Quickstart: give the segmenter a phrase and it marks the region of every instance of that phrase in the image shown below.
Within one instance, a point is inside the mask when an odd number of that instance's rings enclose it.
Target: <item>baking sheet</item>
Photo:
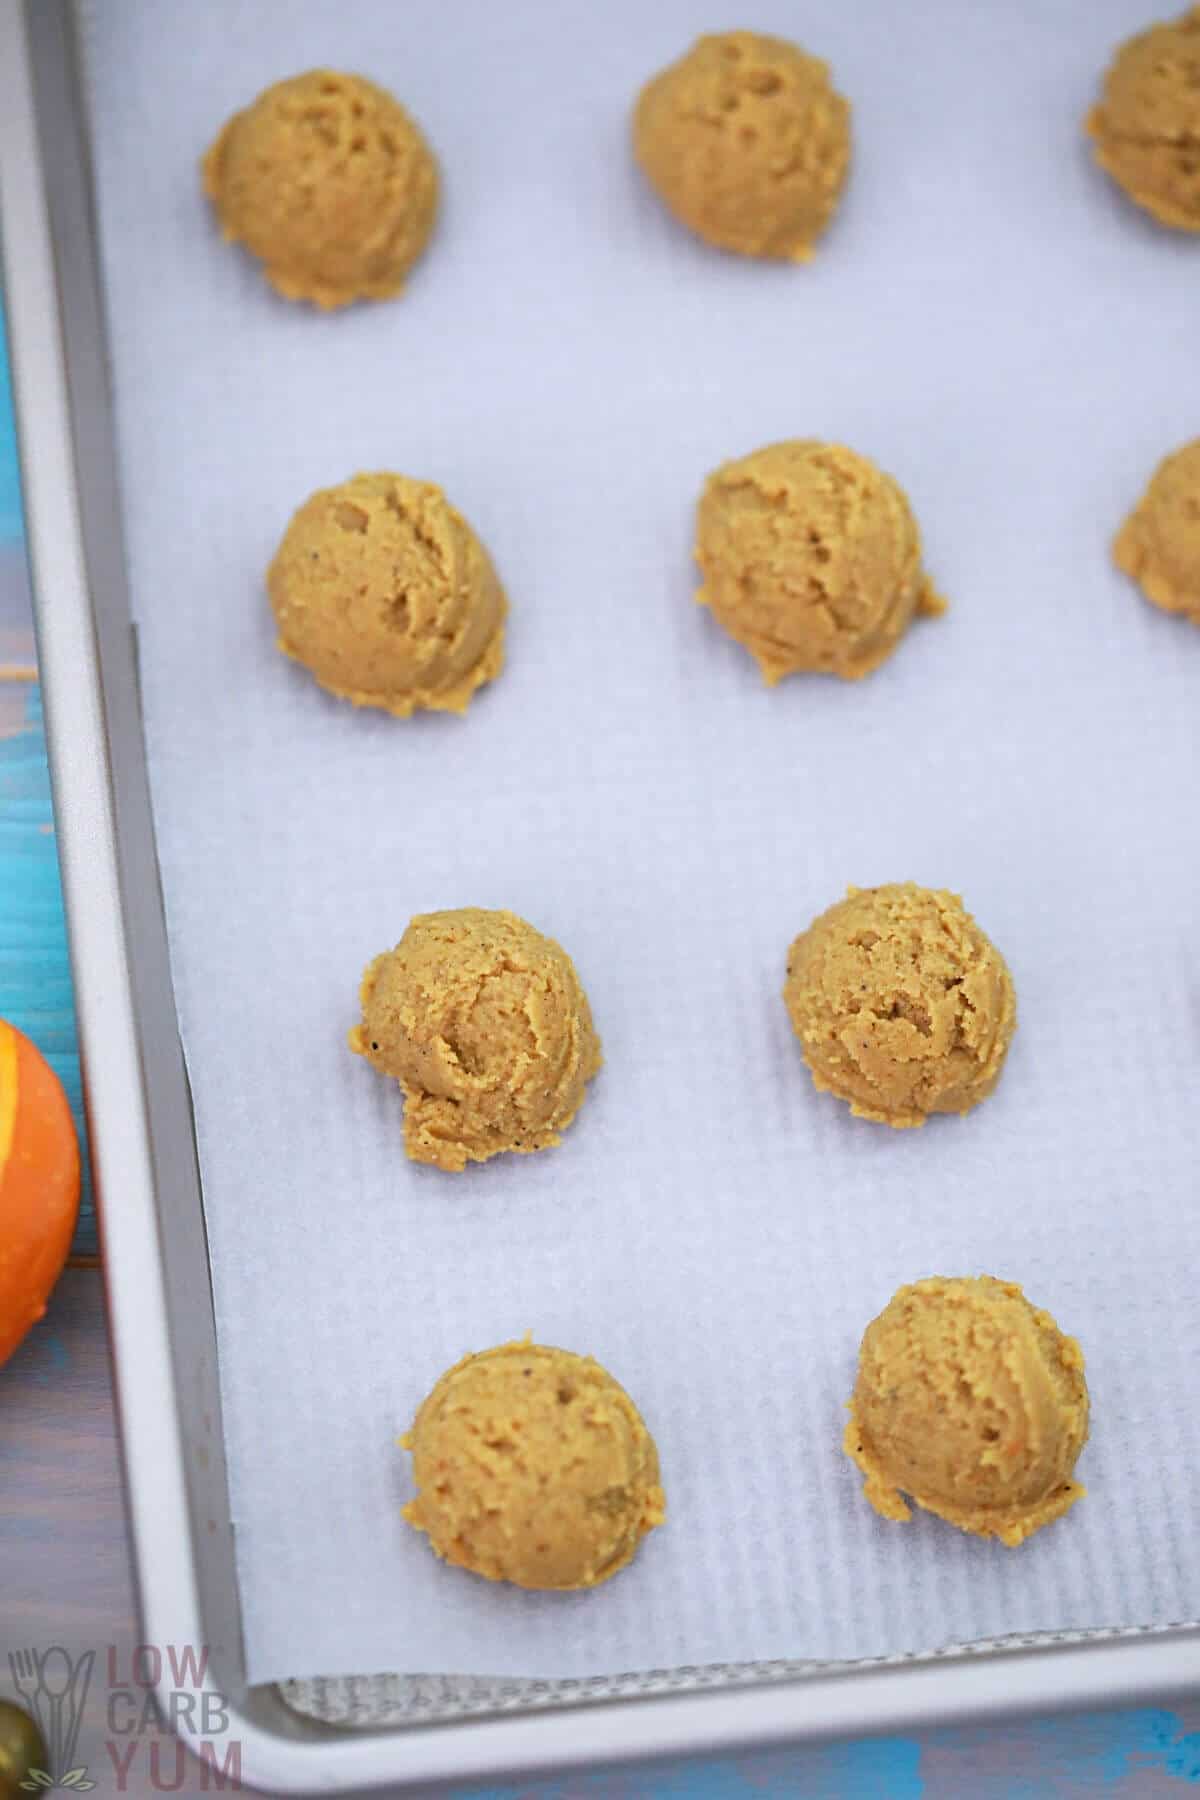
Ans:
[[[628,102],[644,77],[726,16],[706,5],[260,4],[173,8],[130,0],[86,14],[101,220],[146,725],[181,1024],[195,1089],[250,1678],[387,1669],[568,1677],[752,1658],[870,1656],[1016,1632],[1173,1621],[1200,1614],[1197,1217],[1200,1033],[1194,773],[1200,740],[1200,634],[1149,609],[1107,563],[1107,540],[1160,455],[1194,433],[1195,244],[1153,230],[1090,167],[1078,126],[1112,44],[1145,21],[1134,0],[1035,8],[757,3],[752,22],[826,54],[855,106],[856,164],[841,216],[809,269],[763,267],[711,254],[674,227],[640,185],[627,150]],[[1014,1554],[921,1517],[905,1528],[876,1520],[839,1445],[860,1330],[900,1283],[937,1270],[1017,1278],[1084,1343],[1095,1411],[1083,1504]],[[441,1567],[399,1519],[409,1466],[392,1442],[445,1364],[520,1332],[597,1355],[635,1395],[660,1443],[671,1516],[628,1572],[590,1596],[525,1596]],[[362,965],[421,909],[466,904],[513,907],[567,945],[589,990],[608,1062],[560,1150],[447,1177],[403,1160],[400,1094],[344,1049]],[[261,577],[291,510],[314,487],[381,466],[439,480],[488,542],[512,598],[509,669],[463,720],[389,721],[333,703],[275,653]],[[949,616],[916,626],[890,665],[860,686],[797,678],[772,692],[692,601],[691,512],[704,472],[721,459],[788,435],[830,436],[871,453],[908,488]],[[959,889],[1014,968],[1022,1021],[999,1092],[974,1115],[895,1135],[813,1092],[779,997],[789,939],[847,886],[907,878]],[[321,62],[370,72],[410,104],[443,160],[447,202],[436,242],[401,302],[325,318],[273,299],[248,261],[221,245],[199,196],[195,162],[223,118],[272,79]]]

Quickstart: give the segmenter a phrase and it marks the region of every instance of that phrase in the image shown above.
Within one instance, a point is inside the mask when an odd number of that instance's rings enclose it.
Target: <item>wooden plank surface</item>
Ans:
[[[7,997],[7,1018],[37,1044],[63,1082],[78,1118],[82,1119],[82,1099],[72,988],[65,948],[65,929],[39,688],[33,680],[0,678],[0,992]],[[73,1249],[80,1254],[95,1254],[97,1244],[90,1180],[86,1175]],[[27,654],[32,648],[28,629],[22,644]]]
[[[24,1643],[59,1641],[81,1648],[135,1633],[134,1592],[124,1538],[124,1514],[100,1276],[96,1270],[66,1270],[46,1317],[0,1374],[0,1591],[4,1592],[0,1627],[0,1684],[8,1672],[4,1654]]]

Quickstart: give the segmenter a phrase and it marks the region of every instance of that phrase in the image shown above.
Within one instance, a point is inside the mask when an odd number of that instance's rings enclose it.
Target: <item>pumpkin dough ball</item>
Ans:
[[[571,959],[559,945],[511,912],[468,908],[415,916],[395,949],[372,960],[361,984],[362,1023],[349,1033],[350,1048],[400,1084],[405,1097],[404,1140],[408,1157],[455,1173],[504,1151],[530,1152],[555,1145],[583,1103],[586,1087],[603,1061],[588,1002]]]
[[[841,446],[810,440],[792,440],[770,445],[718,468],[707,480],[699,505],[695,553],[704,581],[697,597],[731,636],[753,654],[768,685],[795,672],[824,672],[854,680],[871,672],[891,654],[916,613],[939,614],[946,607],[922,568],[920,534],[903,490],[869,459]]]
[[[912,1516],[901,1494],[965,1531],[1015,1547],[1040,1528],[1063,1515],[1086,1491],[1071,1476],[1088,1436],[1089,1400],[1080,1345],[1060,1331],[1050,1313],[1032,1307],[1018,1284],[983,1278],[932,1277],[900,1289],[864,1334],[843,1447],[866,1476],[865,1494],[883,1518],[907,1522]]]
[[[899,1127],[920,1127],[931,1113],[965,1113],[993,1092],[1016,1024],[1015,994],[1006,962],[953,893],[925,889],[910,882],[862,890],[853,888],[794,941],[789,952],[784,999],[816,1088],[848,1102],[854,1115]]]
[[[1155,25],[1121,45],[1105,77],[1102,98],[1087,117],[1087,130],[1093,140],[1095,159],[1135,202],[1165,226],[1200,232],[1200,10],[1197,6],[1177,20]]]
[[[339,697],[407,718],[417,708],[463,713],[478,687],[502,670],[506,599],[488,554],[471,529],[437,486],[391,473],[363,474],[311,496],[293,517],[268,572],[267,583],[282,652],[307,667],[321,686]]]
[[[655,1444],[629,1395],[594,1359],[524,1340],[468,1356],[442,1376],[420,1408],[402,1447],[412,1450],[416,1498],[402,1510],[408,1524],[425,1533],[438,1556],[487,1579],[539,1590],[585,1589],[606,1580],[632,1561],[644,1534],[665,1520],[665,1505]]]
[[[810,260],[815,242],[833,215],[845,180],[850,156],[850,106],[832,86],[827,65],[784,40],[747,31],[701,37],[681,60],[662,71],[641,91],[634,112],[634,147],[639,164],[659,196],[683,224],[711,245],[743,255],[800,262]]]
[[[1145,493],[1114,541],[1113,554],[1118,567],[1140,584],[1147,598],[1166,611],[1181,614],[1200,626],[1200,439],[1194,440],[1166,458],[1155,472]]]
[[[263,264],[267,279],[282,296],[332,309],[360,300],[394,297],[428,241],[437,209],[438,175],[433,155],[414,121],[387,91],[362,77],[318,69],[276,84],[229,120],[203,160],[203,182],[226,239],[243,243]]]

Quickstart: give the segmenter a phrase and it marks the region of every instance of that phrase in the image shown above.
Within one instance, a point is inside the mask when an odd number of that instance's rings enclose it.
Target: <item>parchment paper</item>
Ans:
[[[705,3],[407,4],[125,0],[91,13],[90,52],[102,227],[148,738],[182,1030],[196,1093],[250,1677],[386,1669],[564,1677],[743,1658],[863,1656],[1019,1631],[1168,1621],[1198,1614],[1200,1056],[1196,762],[1200,741],[1200,633],[1151,609],[1108,563],[1108,540],[1162,453],[1197,432],[1195,243],[1147,224],[1089,163],[1080,124],[1112,45],[1146,21],[1140,1],[825,6],[757,0],[751,19],[826,54],[855,106],[855,168],[841,216],[809,269],[725,259],[685,237],[640,184],[627,149],[627,112],[637,86],[700,31],[736,22]],[[905,1528],[876,1520],[839,1445],[860,1330],[900,1283],[937,1270],[1011,1276],[1083,1341],[1095,1408],[1084,1503],[1017,1553],[970,1539],[924,1515]],[[444,1365],[521,1332],[597,1355],[633,1393],[660,1442],[671,1515],[628,1572],[592,1595],[528,1596],[444,1568],[399,1518],[409,1466],[393,1442]],[[560,1150],[449,1177],[405,1163],[399,1092],[346,1051],[361,967],[422,909],[464,904],[513,907],[569,947],[591,996],[608,1063]],[[705,471],[722,459],[789,435],[830,436],[873,454],[909,490],[949,616],[916,626],[892,662],[862,685],[798,678],[772,692],[692,601],[691,512]],[[291,511],[314,487],[380,467],[438,480],[490,545],[512,598],[509,669],[466,718],[396,722],[333,703],[275,653],[262,575]],[[788,941],[848,885],[909,878],[959,889],[1014,968],[1022,1022],[999,1092],[974,1115],[897,1135],[814,1093],[779,997]],[[249,259],[221,244],[199,194],[196,161],[226,115],[281,75],[321,63],[364,70],[404,97],[443,159],[447,201],[437,239],[401,301],[327,318],[272,298]]]

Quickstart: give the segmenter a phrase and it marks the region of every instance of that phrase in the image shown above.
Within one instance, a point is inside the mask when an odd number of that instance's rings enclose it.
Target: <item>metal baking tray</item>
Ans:
[[[92,1143],[131,1529],[146,1642],[209,1647],[208,1685],[225,1699],[227,1725],[216,1756],[236,1742],[246,1783],[285,1792],[388,1786],[392,1791],[427,1792],[433,1783],[747,1745],[807,1741],[1187,1693],[1200,1687],[1200,1630],[1190,1627],[1054,1635],[846,1665],[781,1663],[678,1670],[590,1682],[463,1682],[382,1672],[254,1687],[245,1678],[202,1198],[187,1078],[176,1022],[140,716],[136,643],[128,605],[108,378],[104,302],[97,267],[87,121],[77,63],[76,21],[70,0],[0,0],[0,232],[37,629]]]

